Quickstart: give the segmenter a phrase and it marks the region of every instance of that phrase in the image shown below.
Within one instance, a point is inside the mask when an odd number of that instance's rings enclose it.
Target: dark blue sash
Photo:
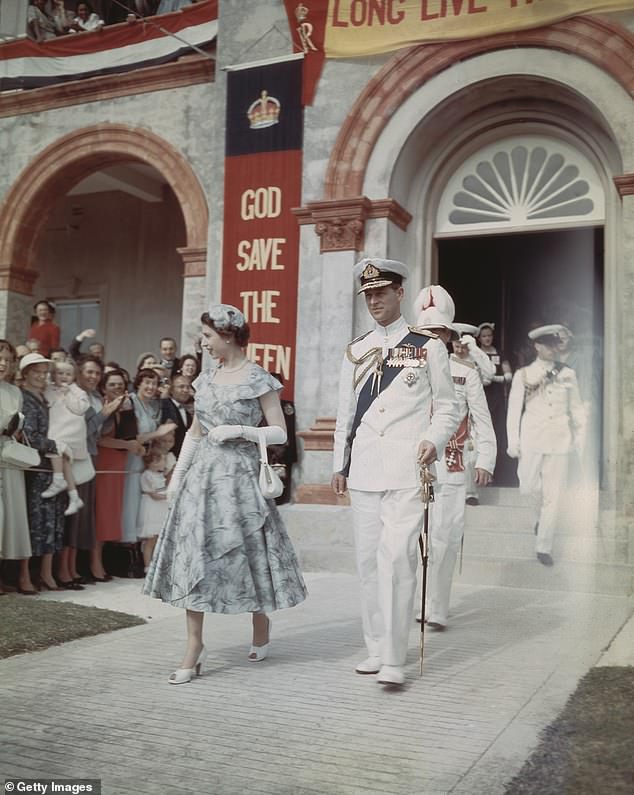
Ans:
[[[347,477],[350,469],[352,447],[355,436],[363,417],[377,396],[390,385],[403,368],[398,366],[385,366],[390,355],[388,351],[388,356],[382,360],[381,369],[382,376],[378,382],[374,379],[373,374],[369,375],[360,391],[353,423],[347,441],[344,466],[340,473]],[[420,348],[426,344],[429,339],[426,335],[410,331],[395,347],[410,345]],[[379,385],[377,389],[373,388],[375,383]],[[421,337],[425,338],[421,345]]]

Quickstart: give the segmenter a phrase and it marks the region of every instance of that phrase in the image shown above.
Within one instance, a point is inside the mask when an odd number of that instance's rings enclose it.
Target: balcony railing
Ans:
[[[0,91],[28,90],[106,75],[119,74],[174,61],[185,55],[198,53],[202,58],[217,35],[217,0],[204,0],[175,12],[104,27],[97,31],[66,35],[39,43],[23,38],[0,45]]]

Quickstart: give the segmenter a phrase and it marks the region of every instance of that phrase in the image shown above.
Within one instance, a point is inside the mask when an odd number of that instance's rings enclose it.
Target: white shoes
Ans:
[[[41,493],[41,497],[44,499],[48,499],[56,496],[63,491],[67,490],[67,483],[64,479],[58,480],[54,479],[51,483],[48,488]]]
[[[78,495],[76,491],[72,492],[69,492],[69,502],[68,506],[64,512],[64,516],[68,516],[76,514],[80,509],[84,507],[84,503]]]
[[[405,680],[403,669],[401,666],[394,666],[382,665],[377,676],[377,683],[386,685],[399,686],[403,684]]]
[[[370,674],[377,674],[381,668],[381,659],[377,656],[369,656],[368,658],[360,663],[355,667],[355,671],[359,674],[367,675]]]
[[[207,655],[207,650],[204,645],[193,668],[179,668],[170,675],[168,680],[170,684],[180,684],[190,682],[195,672],[195,674],[201,677]]]
[[[268,638],[267,643],[259,646],[251,645],[247,660],[253,662],[263,661],[268,655],[270,646],[271,626],[271,620],[267,618],[267,625],[268,633],[267,631]]]

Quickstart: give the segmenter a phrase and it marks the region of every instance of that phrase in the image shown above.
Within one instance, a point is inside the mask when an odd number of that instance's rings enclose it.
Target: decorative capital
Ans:
[[[196,276],[206,276],[207,247],[183,247],[177,249],[183,262],[184,268],[183,274],[185,278]]]
[[[300,225],[314,224],[316,233],[320,238],[320,253],[345,250],[358,251],[363,250],[364,240],[365,222],[367,218],[386,218],[402,229],[406,228],[412,217],[395,199],[371,200],[364,196],[330,201],[310,202],[304,207],[292,209]]]
[[[634,195],[634,173],[612,177],[618,192],[621,198],[627,195]]]
[[[25,268],[12,267],[11,265],[4,265],[0,267],[0,290],[7,290],[29,296],[33,295],[33,286],[39,274],[36,271]]]

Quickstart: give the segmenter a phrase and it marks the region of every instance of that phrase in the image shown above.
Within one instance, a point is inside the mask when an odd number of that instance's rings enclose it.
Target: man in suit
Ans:
[[[372,258],[359,261],[353,271],[374,322],[373,329],[348,344],[341,371],[334,451],[333,489],[339,496],[349,489],[352,509],[358,570],[362,587],[362,622],[368,657],[354,669],[361,674],[378,674],[377,681],[384,685],[402,686],[416,584],[417,544],[423,523],[419,463],[431,464],[441,454],[460,421],[445,347],[435,334],[410,327],[399,311],[409,270],[399,261]]]
[[[170,393],[168,397],[161,399],[161,423],[171,420],[176,423],[174,451],[174,456],[178,457],[187,430],[192,422],[192,415],[187,409],[187,405],[191,398],[192,391],[190,379],[180,374],[173,373],[170,379]]]

